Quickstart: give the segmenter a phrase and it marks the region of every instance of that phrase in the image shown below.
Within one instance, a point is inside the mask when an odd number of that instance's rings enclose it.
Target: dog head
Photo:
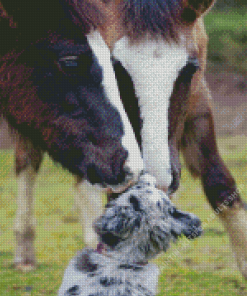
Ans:
[[[195,238],[201,234],[201,222],[195,215],[178,210],[164,193],[156,188],[154,178],[145,173],[140,179],[138,183],[114,200],[108,203],[104,213],[94,224],[95,231],[99,235],[101,242],[108,246],[109,251],[115,251],[120,252],[122,260],[131,261],[142,262],[154,257],[162,251],[166,251],[169,246],[171,240],[176,240],[179,236],[183,234],[188,238]]]

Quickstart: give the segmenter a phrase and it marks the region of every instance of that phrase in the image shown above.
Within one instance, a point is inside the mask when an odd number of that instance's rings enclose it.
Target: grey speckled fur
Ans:
[[[136,185],[131,188],[114,200],[107,204],[104,214],[94,223],[95,230],[99,237],[100,242],[104,248],[104,252],[90,249],[84,249],[75,257],[70,262],[65,272],[63,281],[57,296],[147,296],[155,295],[158,281],[158,276],[159,272],[157,266],[148,262],[149,259],[156,257],[159,253],[168,249],[170,242],[175,240],[182,234],[189,238],[194,238],[201,234],[200,220],[195,215],[177,210],[166,195],[155,187],[155,179],[148,174],[144,174]]]

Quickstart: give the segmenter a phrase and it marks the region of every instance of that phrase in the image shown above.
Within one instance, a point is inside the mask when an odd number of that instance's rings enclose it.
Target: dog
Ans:
[[[57,296],[70,296],[74,295],[87,296],[125,296],[129,295],[148,296],[155,295],[158,281],[159,271],[157,265],[147,262],[169,248],[171,241],[176,241],[177,238],[183,234],[188,238],[194,238],[199,236],[202,232],[200,220],[195,215],[180,211],[172,204],[170,200],[163,192],[155,187],[155,178],[148,174],[143,174],[136,185],[132,187],[118,197],[107,204],[104,214],[94,222],[94,228],[99,238],[99,243],[96,250],[85,248],[76,256],[71,260],[65,272],[63,281]]]

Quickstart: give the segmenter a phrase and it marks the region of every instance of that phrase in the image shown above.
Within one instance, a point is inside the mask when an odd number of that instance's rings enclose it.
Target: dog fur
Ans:
[[[148,296],[155,295],[158,281],[159,270],[155,264],[148,263],[148,261],[169,248],[171,241],[175,241],[182,234],[189,238],[193,238],[199,236],[202,231],[200,226],[201,222],[195,215],[179,211],[164,193],[156,188],[154,178],[147,174],[143,174],[140,178],[139,182],[116,199],[109,202],[106,207],[104,214],[94,222],[94,228],[99,237],[100,242],[96,250],[85,248],[75,257],[71,260],[65,272],[63,281],[59,291],[58,296],[70,296],[74,295],[87,296],[125,296],[129,295]]]

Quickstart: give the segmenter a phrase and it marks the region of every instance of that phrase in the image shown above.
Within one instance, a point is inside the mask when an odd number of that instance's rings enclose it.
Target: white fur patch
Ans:
[[[125,147],[128,152],[128,158],[126,164],[134,175],[136,181],[139,175],[139,174],[143,169],[143,162],[140,150],[134,134],[133,129],[130,123],[121,101],[117,83],[115,75],[111,61],[111,56],[110,51],[103,39],[98,31],[95,31],[87,35],[88,41],[93,51],[97,58],[100,65],[103,69],[103,85],[108,98],[112,105],[117,109],[120,114],[124,127],[124,135],[122,141],[123,146]]]
[[[62,283],[60,287],[58,292],[58,296],[63,296],[67,295],[66,291],[74,286],[79,286],[80,296],[96,295],[100,295],[100,292],[105,289],[107,291],[102,295],[124,295],[124,293],[117,294],[121,289],[120,285],[113,286],[112,290],[107,287],[103,287],[100,283],[99,276],[110,278],[108,279],[114,278],[117,274],[122,280],[124,284],[125,281],[134,282],[134,287],[137,282],[143,287],[150,291],[150,295],[155,295],[158,284],[158,279],[159,271],[158,267],[154,264],[149,263],[148,265],[143,267],[140,271],[125,270],[121,270],[118,265],[119,261],[116,261],[112,258],[95,253],[90,256],[95,260],[99,270],[95,272],[95,276],[90,273],[79,271],[76,267],[77,259],[77,255],[70,261],[68,266],[65,271]],[[122,285],[123,289],[126,285]],[[114,293],[115,288],[117,293]],[[138,295],[133,293],[132,295]]]
[[[137,44],[130,44],[128,37],[124,37],[115,44],[113,55],[120,61],[129,73],[133,81],[143,121],[142,136],[142,145],[145,170],[156,177],[157,181],[157,185],[168,188],[172,180],[168,140],[168,115],[169,103],[175,82],[181,69],[185,66],[188,58],[188,54],[184,44],[179,45],[175,44],[168,44],[163,40],[152,41],[147,39]]]

